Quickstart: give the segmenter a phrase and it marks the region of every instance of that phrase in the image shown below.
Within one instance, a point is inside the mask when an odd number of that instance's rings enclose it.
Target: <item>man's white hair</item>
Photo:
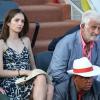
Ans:
[[[85,12],[84,12],[83,16],[82,14],[81,24],[86,24],[92,19],[98,22],[100,22],[100,13],[97,12],[93,10],[89,10]]]

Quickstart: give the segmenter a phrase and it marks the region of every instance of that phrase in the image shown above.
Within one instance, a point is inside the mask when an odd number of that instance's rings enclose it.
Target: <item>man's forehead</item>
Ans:
[[[100,25],[100,20],[94,19],[90,19],[88,23],[91,24],[93,24]]]
[[[75,76],[82,79],[88,79],[93,77],[85,77],[78,75]]]

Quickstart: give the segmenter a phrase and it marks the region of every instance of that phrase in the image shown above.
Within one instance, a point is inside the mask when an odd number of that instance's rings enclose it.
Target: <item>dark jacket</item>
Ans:
[[[76,91],[75,85],[72,79],[70,79],[68,80],[63,82],[55,86],[56,92],[54,94],[54,99],[52,100],[77,100],[77,89]],[[94,79],[93,85],[90,90],[91,91],[86,92],[82,97],[82,100],[100,100],[100,82],[95,80]]]

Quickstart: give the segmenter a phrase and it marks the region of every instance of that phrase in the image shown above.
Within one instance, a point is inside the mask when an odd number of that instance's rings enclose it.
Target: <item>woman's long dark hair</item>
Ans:
[[[21,13],[24,15],[24,20],[25,18],[24,25],[24,26],[22,30],[19,34],[19,37],[23,37],[26,36],[27,33],[29,29],[29,23],[27,18],[23,11],[19,9],[13,9],[9,11],[5,18],[4,22],[0,36],[0,39],[3,39],[6,43],[6,41],[9,36],[9,26],[7,25],[16,14]]]

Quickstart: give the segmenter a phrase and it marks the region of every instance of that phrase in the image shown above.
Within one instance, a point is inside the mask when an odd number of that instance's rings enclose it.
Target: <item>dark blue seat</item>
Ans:
[[[53,52],[51,51],[45,51],[43,52],[37,53],[34,57],[35,59],[36,67],[45,71],[47,71],[48,68],[52,57]]]
[[[14,8],[18,8],[18,5],[14,2],[11,0],[0,0],[0,33],[1,31],[1,30],[3,23],[5,15],[9,10]],[[3,94],[0,93],[0,100],[10,100],[10,99],[7,95]]]
[[[71,34],[80,29],[80,25],[78,25],[74,27],[65,32],[62,36],[55,38],[54,38],[48,46],[48,50],[50,51],[54,51],[55,48],[57,43],[64,37],[67,35]]]
[[[0,92],[0,100],[10,100],[9,96],[8,98],[7,95],[3,94],[1,94]]]
[[[18,6],[14,1],[10,0],[0,0],[0,22],[1,24],[4,20],[5,15],[9,10],[14,8],[18,8]]]

